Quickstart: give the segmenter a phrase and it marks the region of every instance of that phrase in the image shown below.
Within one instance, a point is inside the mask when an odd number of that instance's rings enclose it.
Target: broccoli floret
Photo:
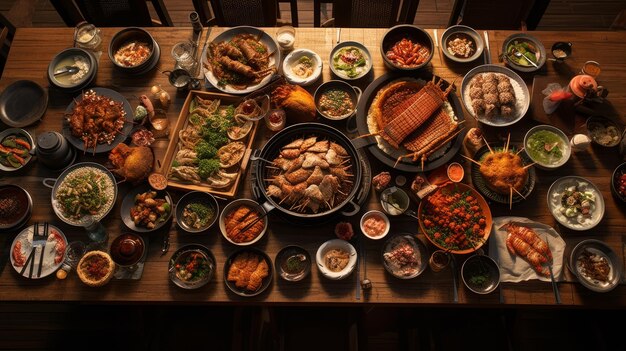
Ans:
[[[211,145],[207,142],[203,140],[201,140],[195,147],[195,151],[197,154],[197,158],[200,159],[210,159],[215,157],[217,153],[217,148]]]
[[[203,139],[210,145],[217,149],[224,145],[228,143],[229,139],[226,135],[215,130],[209,126],[204,126],[201,131]]]
[[[201,159],[199,162],[198,167],[198,175],[203,179],[205,179],[209,177],[214,173],[218,171],[220,167],[219,165],[219,161],[215,159],[211,159],[209,160],[205,159]]]

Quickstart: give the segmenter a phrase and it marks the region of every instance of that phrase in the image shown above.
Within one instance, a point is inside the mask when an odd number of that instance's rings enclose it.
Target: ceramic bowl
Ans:
[[[144,29],[137,27],[129,27],[121,30],[114,35],[111,40],[109,45],[108,52],[109,57],[115,67],[129,74],[136,74],[141,73],[154,64],[154,61],[159,59],[157,52],[158,51],[157,47],[158,45],[150,33]],[[146,59],[135,65],[127,66],[115,59],[115,55],[119,49],[133,42],[144,43],[149,47],[150,52]]]
[[[617,166],[612,174],[611,181],[611,191],[614,196],[622,203],[620,204],[626,204],[626,192],[620,193],[619,189],[621,188],[620,179],[626,178],[626,162]]]
[[[176,285],[184,289],[197,289],[209,283],[215,273],[216,267],[216,261],[214,256],[208,248],[199,244],[188,244],[178,249],[171,257],[169,263],[168,272],[170,280]],[[194,259],[202,263],[202,273],[198,272],[191,272],[185,269],[185,262],[189,261]]]
[[[98,66],[98,60],[87,50],[80,48],[68,48],[58,53],[51,61],[48,67],[47,74],[48,80],[53,87],[64,92],[75,92],[83,89],[90,85],[94,80],[97,74]],[[55,72],[66,66],[74,66],[79,67],[80,71],[74,74],[67,73],[65,74],[55,75]]]
[[[441,46],[443,54],[449,59],[456,62],[465,63],[474,61],[482,55],[484,48],[484,43],[481,37],[477,31],[470,27],[462,25],[453,25],[445,30],[442,34],[441,39]],[[465,55],[455,55],[450,48],[451,43],[457,39],[464,40],[469,43],[469,52]]]
[[[262,238],[266,232],[268,227],[268,221],[265,209],[261,205],[254,201],[249,199],[242,198],[234,200],[224,207],[219,217],[219,228],[224,238],[232,244],[240,246],[246,246],[254,244]],[[263,229],[253,238],[247,238],[248,240],[239,241],[232,238],[227,234],[226,225],[226,220],[229,216],[241,206],[245,206],[256,212],[260,217],[264,217],[259,221],[263,221]],[[236,228],[243,229],[247,225],[243,222]],[[245,223],[253,222],[244,219]]]
[[[466,259],[461,268],[461,275],[463,282],[468,289],[477,294],[487,294],[493,292],[498,287],[500,280],[500,273],[498,264],[493,259],[488,256],[480,254],[476,254]]]
[[[539,125],[531,128],[525,135],[524,140],[524,151],[533,162],[535,162],[537,167],[541,169],[548,170],[556,169],[564,165],[569,159],[571,155],[571,149],[568,137],[559,129],[550,125]],[[550,136],[556,136],[558,140],[555,145],[544,140],[539,133]],[[551,151],[550,155],[546,153],[548,149],[554,151],[554,147],[559,150],[560,156]]]
[[[329,61],[330,68],[333,74],[338,77],[345,80],[356,80],[362,78],[370,72],[373,64],[370,52],[363,44],[353,41],[347,41],[337,44],[331,51]],[[337,66],[341,65],[340,50],[351,47],[358,49],[364,57],[366,61],[365,63],[354,75],[346,73],[346,70],[339,69]]]
[[[180,228],[189,233],[199,233],[207,230],[213,226],[216,223],[219,216],[219,205],[214,196],[209,193],[200,191],[191,191],[182,196],[177,203],[174,213],[176,222]],[[205,222],[207,223],[199,223],[199,227],[195,227],[186,223],[183,219],[183,215],[186,205],[197,203],[207,206],[208,208],[212,209],[213,213],[212,217]]]
[[[428,250],[421,240],[411,234],[398,234],[389,237],[386,241],[382,251],[382,259],[383,265],[387,272],[393,276],[400,279],[411,279],[415,278],[423,273],[428,265]],[[394,255],[394,251],[401,250],[406,254],[406,244],[410,247],[412,251],[413,260],[405,260],[403,254],[400,259],[396,259],[397,255]]]
[[[586,124],[587,134],[594,143],[600,146],[607,147],[613,147],[619,145],[620,142],[623,136],[623,127],[609,118],[598,116],[592,116],[587,119]]]
[[[292,282],[299,281],[307,277],[311,269],[311,258],[309,253],[302,247],[294,245],[290,245],[281,249],[277,254],[274,261],[275,263],[275,269],[278,275],[284,280]]]
[[[362,233],[367,237],[374,240],[379,240],[385,237],[389,233],[390,227],[390,223],[389,219],[382,211],[372,210],[367,212],[361,217],[360,224],[360,228]],[[373,220],[377,223],[368,223]],[[372,227],[373,224],[375,228]]]
[[[341,280],[347,278],[352,273],[356,266],[357,262],[357,252],[353,245],[344,240],[338,239],[331,239],[331,240],[324,242],[318,249],[316,253],[316,263],[319,270],[326,278],[333,280]],[[342,269],[335,271],[328,266],[329,263],[326,256],[334,250],[346,255],[347,264]]]
[[[9,128],[0,132],[0,170],[7,172],[11,172],[19,170],[26,166],[32,159],[32,155],[36,147],[33,138],[26,130],[19,128]],[[25,146],[17,144],[14,146],[16,139],[20,139],[20,142],[27,142],[30,146],[30,150]],[[8,151],[11,150],[23,150],[18,153],[17,151]]]
[[[224,265],[223,275],[226,286],[234,293],[240,296],[247,297],[257,296],[262,293],[270,286],[273,281],[273,265],[271,259],[264,251],[251,247],[248,247],[237,250],[229,255]],[[250,279],[246,279],[246,276],[251,277],[251,275],[239,269],[232,268],[232,266],[240,255],[244,255],[241,258],[246,260],[246,267],[254,261],[258,262],[254,270],[255,271],[266,276],[257,284]],[[259,269],[259,265],[262,259],[268,265],[264,275],[262,269]]]
[[[622,275],[622,264],[618,255],[605,243],[599,240],[593,239],[581,240],[572,250],[568,262],[568,267],[582,285],[591,290],[597,292],[607,292],[612,290],[620,283]],[[606,280],[596,278],[586,270],[584,263],[583,265],[584,260],[592,260],[605,263],[609,268]]]
[[[536,37],[523,33],[519,33],[508,36],[504,41],[501,51],[503,54],[503,58],[507,65],[508,65],[515,70],[522,72],[535,72],[542,68],[546,61],[546,51],[544,45]],[[529,45],[535,51],[536,63],[537,67],[534,66],[526,61],[521,56],[518,63],[518,58],[513,55],[512,51],[513,45]]]
[[[361,89],[357,87],[340,80],[331,80],[320,85],[315,91],[314,96],[315,105],[318,113],[326,119],[333,121],[346,119],[355,114],[358,102],[362,93]],[[325,93],[329,92],[331,90],[337,90],[346,93],[348,95],[352,108],[347,108],[345,113],[341,114],[330,114],[330,112],[319,103]],[[342,106],[346,106],[346,104],[341,104]]]
[[[416,26],[407,24],[402,24],[390,28],[384,35],[381,41],[380,52],[386,67],[391,70],[405,72],[414,72],[428,65],[432,58],[434,45],[431,36],[424,30]],[[425,60],[418,64],[402,65],[397,62],[390,59],[387,54],[396,43],[403,39],[408,39],[427,48],[428,52]]]
[[[289,83],[304,86],[308,86],[318,80],[322,72],[323,62],[320,56],[316,53],[307,49],[296,49],[287,55],[283,61],[282,66],[282,72]],[[301,60],[305,60],[309,58],[312,72],[309,76],[299,76],[295,73],[298,65]]]
[[[19,186],[10,184],[6,184],[4,185],[0,185],[0,201],[12,201],[14,205],[10,206],[14,209],[9,211],[9,215],[5,212],[0,220],[0,230],[8,230],[20,227],[26,223],[31,216],[33,203],[30,195],[26,190]]]
[[[596,226],[603,218],[605,211],[605,204],[602,193],[597,186],[585,178],[576,176],[565,176],[554,181],[548,190],[547,197],[548,207],[556,220],[564,226],[570,229],[580,231],[588,230]],[[578,191],[591,194],[594,198],[591,204],[590,216],[584,216],[578,211],[568,214],[567,207],[563,206],[562,198],[566,192],[573,190],[578,188]]]

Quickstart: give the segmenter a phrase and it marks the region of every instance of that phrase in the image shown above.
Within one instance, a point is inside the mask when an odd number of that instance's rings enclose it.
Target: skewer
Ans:
[[[526,197],[514,188],[512,188],[516,193],[524,199],[526,199]]]
[[[508,152],[510,140],[510,132],[507,137],[507,140],[504,151],[505,153]]]
[[[527,169],[527,168],[531,167],[537,163],[533,162],[523,167],[523,169]]]
[[[379,132],[375,132],[377,133],[372,133],[360,135],[355,137],[355,139],[367,137],[380,135],[379,134]]]
[[[510,191],[509,204],[510,204],[509,208],[511,211],[512,207],[512,203],[513,191],[513,187],[510,187]]]
[[[481,163],[480,163],[475,160],[471,158],[461,154],[461,156],[470,161],[474,163],[479,166],[482,166]]]
[[[488,148],[490,152],[491,153],[493,154],[494,153],[492,149],[487,141],[484,136],[484,135],[482,136],[483,140]]]
[[[515,155],[518,155],[526,148],[522,147],[521,149],[517,151]]]

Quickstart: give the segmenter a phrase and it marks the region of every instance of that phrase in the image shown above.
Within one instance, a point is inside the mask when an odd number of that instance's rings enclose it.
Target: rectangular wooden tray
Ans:
[[[168,177],[172,164],[174,158],[179,149],[178,143],[179,139],[179,131],[187,127],[188,123],[189,109],[191,102],[195,96],[199,96],[204,99],[220,99],[221,105],[236,104],[240,103],[243,99],[242,97],[228,94],[206,92],[197,90],[193,90],[189,92],[174,128],[171,132],[171,136],[160,172],[168,178],[168,187],[184,190],[208,192],[212,194],[228,198],[233,198],[235,197],[240,185],[245,178],[247,168],[251,153],[251,147],[257,132],[258,126],[258,121],[254,122],[252,129],[245,142],[246,148],[243,158],[240,163],[238,174],[233,184],[230,188],[220,189],[213,189],[207,184],[196,184],[178,181]]]

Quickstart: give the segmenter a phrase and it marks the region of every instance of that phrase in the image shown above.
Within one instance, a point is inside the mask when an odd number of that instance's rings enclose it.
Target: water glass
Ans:
[[[289,51],[294,48],[295,38],[295,28],[291,26],[283,26],[278,29],[277,34],[277,41],[282,51]]]
[[[85,22],[81,22],[75,27],[74,38],[77,45],[82,48],[94,51],[97,51],[101,43],[100,30],[98,29],[92,24]]]
[[[91,215],[85,215],[82,220],[82,225],[86,232],[88,237],[95,243],[105,243],[108,239],[108,235],[103,225]]]
[[[175,44],[172,49],[172,56],[176,62],[176,68],[181,68],[191,73],[194,71],[196,64],[196,59],[194,53],[194,49],[193,44],[188,41],[183,41]]]

